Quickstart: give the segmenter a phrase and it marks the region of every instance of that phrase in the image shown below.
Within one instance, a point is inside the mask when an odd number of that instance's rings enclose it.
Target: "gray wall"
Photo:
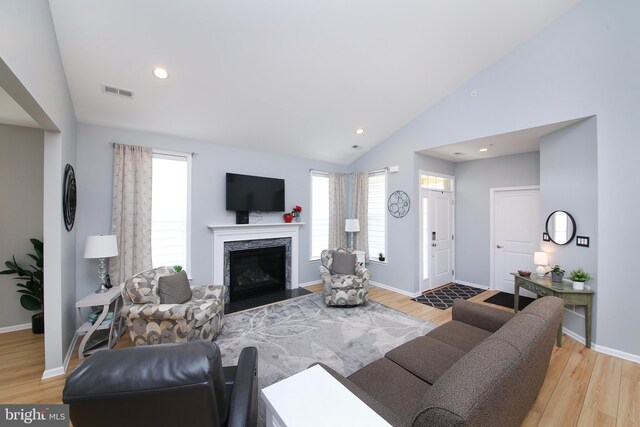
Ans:
[[[597,344],[605,349],[640,356],[640,340],[629,338],[629,328],[640,323],[640,313],[633,304],[640,299],[640,286],[628,278],[627,267],[637,263],[637,243],[640,239],[640,228],[633,213],[640,211],[640,200],[637,196],[638,169],[637,160],[640,156],[640,145],[636,142],[640,129],[640,111],[637,107],[640,91],[639,71],[640,56],[636,41],[640,38],[640,2],[620,0],[584,0],[537,35],[517,48],[510,54],[470,80],[447,97],[420,115],[354,163],[354,169],[368,169],[396,163],[410,170],[415,152],[428,148],[589,116],[597,115],[598,199],[597,203],[598,245],[594,247],[598,255],[598,281],[607,285],[599,289],[597,297]],[[389,269],[394,275],[374,275],[373,281],[383,276],[387,284],[410,290],[415,273],[414,255],[398,256],[409,248],[417,253],[417,220],[413,209],[407,216],[389,230],[401,234],[389,250]],[[401,172],[391,176],[391,188],[414,192],[416,184],[413,174]],[[476,91],[477,96],[471,97],[471,91]]]
[[[591,118],[550,134],[540,139],[540,156],[541,214],[542,223],[540,229],[544,230],[546,219],[550,213],[556,210],[565,210],[573,216],[576,222],[577,235],[590,237],[590,248],[578,247],[574,241],[566,245],[556,245],[550,242],[541,242],[541,249],[550,254],[549,261],[551,266],[558,264],[566,271],[565,278],[568,278],[570,271],[582,267],[596,278],[586,284],[593,289],[598,290],[598,187],[597,128],[596,117]],[[564,326],[584,337],[584,318],[569,310],[565,316]],[[592,324],[597,324],[600,291],[595,294]],[[583,308],[577,308],[581,316],[584,312]],[[593,340],[598,339],[594,333]]]
[[[310,190],[309,169],[345,172],[345,166],[321,162],[249,151],[211,143],[158,134],[82,124],[78,124],[77,176],[78,182],[77,244],[76,258],[77,274],[77,292],[79,296],[92,292],[96,286],[96,265],[82,258],[86,237],[94,234],[109,233],[111,228],[111,210],[113,163],[113,149],[110,143],[115,142],[176,151],[197,153],[192,162],[191,273],[194,284],[211,283],[213,276],[213,235],[207,224],[235,224],[235,213],[225,211],[225,173],[229,172],[281,178],[285,179],[286,192],[285,207],[289,209],[296,205],[303,206],[302,221],[306,223],[300,229],[299,282],[319,281],[319,261],[310,262],[310,226],[309,222]],[[281,214],[271,213],[264,215],[262,222],[283,222]]]
[[[44,0],[20,1],[14,0],[0,2],[0,57],[11,72],[0,72],[1,84],[38,123],[44,130],[44,183],[43,204],[44,218],[43,231],[45,256],[45,376],[61,374],[65,355],[75,331],[75,231],[66,232],[62,220],[62,208],[61,185],[65,163],[75,164],[76,140],[76,120],[62,63],[48,1]]]
[[[32,264],[33,260],[25,254],[34,253],[29,238],[42,239],[43,227],[43,130],[0,124],[0,149],[2,153],[0,157],[0,210],[0,271],[5,269],[4,262],[15,256],[19,264],[26,265]],[[30,318],[35,312],[25,310],[19,303],[20,296],[15,285],[17,281],[11,276],[0,275],[0,328],[32,323]]]
[[[455,163],[456,191],[455,197],[456,255],[456,279],[484,286],[490,287],[490,188],[538,185],[540,181],[540,159],[538,151],[522,154],[472,161]]]

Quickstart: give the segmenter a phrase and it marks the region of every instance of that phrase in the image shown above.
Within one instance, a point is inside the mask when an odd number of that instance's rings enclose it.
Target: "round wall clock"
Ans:
[[[388,210],[391,215],[397,218],[401,218],[405,216],[409,212],[410,208],[410,199],[408,195],[404,191],[398,190],[391,194],[388,200]]]
[[[77,199],[75,174],[73,167],[68,163],[65,168],[63,184],[63,212],[65,227],[67,231],[71,231],[74,225]]]

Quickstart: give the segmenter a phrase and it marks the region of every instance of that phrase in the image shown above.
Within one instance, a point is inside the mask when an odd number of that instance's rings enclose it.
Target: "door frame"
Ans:
[[[540,185],[531,185],[527,186],[503,187],[494,187],[490,188],[490,240],[489,244],[490,262],[490,277],[489,290],[495,290],[495,271],[494,256],[495,240],[494,231],[495,233],[494,220],[494,206],[496,193],[502,192],[540,190]]]
[[[452,256],[451,263],[452,269],[454,272],[452,280],[455,282],[455,262],[456,258],[455,249],[455,185],[455,176],[441,173],[423,170],[419,170],[417,179],[418,187],[418,195],[417,199],[418,209],[418,224],[419,234],[418,243],[419,247],[418,250],[419,256],[418,293],[420,294],[425,291],[422,290],[423,273],[423,237],[423,217],[422,194],[423,191],[444,191],[452,193],[451,227],[452,233],[454,237],[452,241],[451,256]],[[440,190],[425,188],[423,189],[421,185],[421,179],[422,175],[436,176],[446,178],[451,180],[451,190]],[[428,256],[431,256],[431,245],[427,248],[429,252]],[[431,275],[429,275],[429,285],[431,290]]]

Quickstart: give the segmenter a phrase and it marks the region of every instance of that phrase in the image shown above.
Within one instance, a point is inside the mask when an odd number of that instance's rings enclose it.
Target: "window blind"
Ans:
[[[368,219],[368,235],[369,259],[377,259],[380,252],[386,255],[386,171],[370,172],[368,182],[368,207],[367,211]]]
[[[311,203],[311,259],[320,259],[321,251],[328,248],[329,234],[329,178],[328,174],[315,171],[311,171],[311,194],[312,198]]]

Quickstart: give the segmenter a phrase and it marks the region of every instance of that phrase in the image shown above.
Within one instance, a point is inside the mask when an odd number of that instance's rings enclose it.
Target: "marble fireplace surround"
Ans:
[[[225,284],[227,291],[229,286],[228,267],[225,281],[225,257],[228,262],[228,250],[263,247],[261,243],[256,241],[269,239],[274,241],[272,246],[287,246],[287,255],[290,255],[290,268],[287,260],[287,289],[294,289],[299,287],[298,271],[299,251],[299,227],[305,223],[278,223],[270,224],[257,223],[253,224],[239,224],[207,225],[213,232],[213,284]],[[229,293],[227,292],[225,299],[227,303]]]

